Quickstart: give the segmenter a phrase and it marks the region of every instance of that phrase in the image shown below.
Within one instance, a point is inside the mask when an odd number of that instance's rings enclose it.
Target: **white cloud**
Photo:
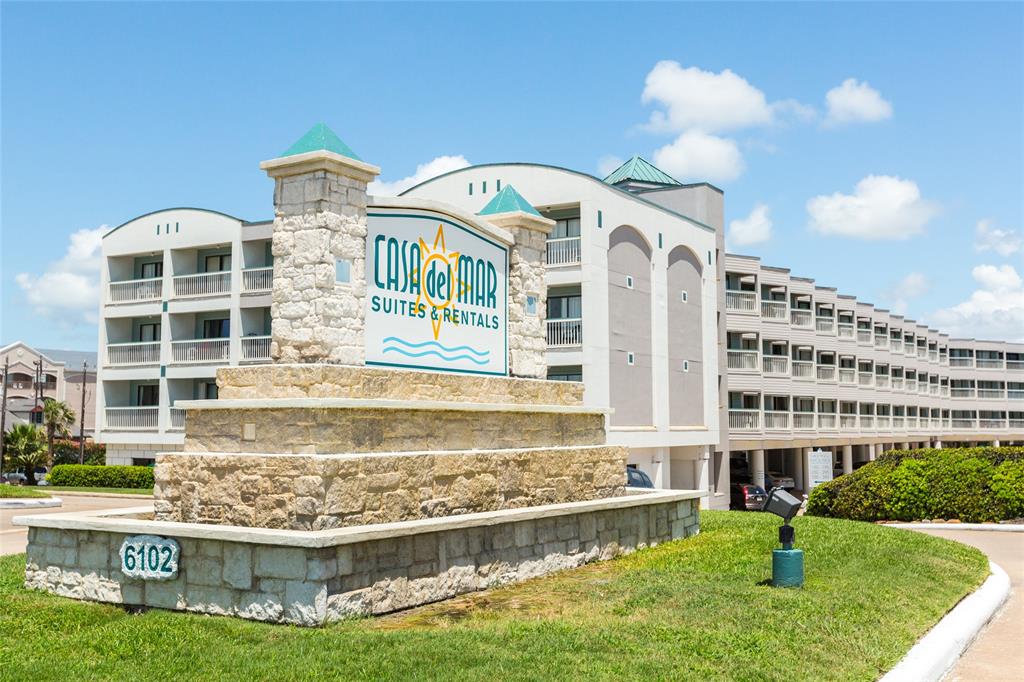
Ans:
[[[1004,258],[1024,249],[1024,240],[1019,232],[1012,230],[1006,230],[994,227],[991,220],[983,219],[977,223],[975,231],[975,248],[977,252],[994,251]]]
[[[866,82],[859,82],[853,78],[849,78],[840,85],[828,91],[825,96],[827,109],[824,125],[831,127],[852,123],[864,123],[875,122],[891,118],[892,114],[892,105],[882,97],[880,93]]]
[[[923,198],[916,183],[896,177],[870,175],[857,182],[854,195],[838,194],[816,196],[808,201],[806,207],[811,219],[810,228],[820,233],[867,239],[905,239],[922,233],[926,225],[938,212],[937,204]]]
[[[969,299],[950,308],[938,310],[932,318],[938,326],[952,336],[995,340],[1024,341],[1024,288],[1021,277],[1012,266],[979,265],[972,270],[972,275],[980,288],[974,291]]]
[[[604,155],[599,159],[597,168],[599,174],[602,178],[606,177],[624,163],[624,160],[614,155]]]
[[[690,180],[716,182],[726,182],[734,179],[740,175],[744,168],[743,158],[735,141],[731,139],[718,137],[695,129],[681,134],[675,141],[656,150],[653,159],[654,164],[681,181]]]
[[[67,332],[85,325],[94,325],[98,317],[100,269],[102,262],[101,239],[109,228],[104,225],[94,229],[81,229],[70,235],[66,252],[63,258],[48,265],[45,272],[39,275],[21,272],[15,276],[15,280],[25,294],[24,299],[36,314],[50,319]]]
[[[446,155],[437,157],[426,163],[418,165],[415,172],[410,176],[391,182],[376,180],[370,183],[367,190],[370,195],[379,196],[396,196],[402,192],[422,182],[446,173],[464,168],[471,164],[463,155],[451,156]]]
[[[731,246],[746,246],[768,241],[772,235],[773,223],[769,215],[770,209],[766,204],[757,203],[746,218],[732,220],[729,225],[728,240]]]
[[[924,274],[917,272],[911,272],[893,285],[888,291],[883,293],[883,299],[890,302],[890,310],[894,313],[900,315],[906,314],[909,301],[927,293],[930,288],[930,283]]]

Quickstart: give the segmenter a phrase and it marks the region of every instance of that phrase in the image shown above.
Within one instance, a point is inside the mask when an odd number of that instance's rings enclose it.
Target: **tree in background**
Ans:
[[[36,485],[35,472],[36,468],[45,464],[47,460],[46,438],[44,432],[32,424],[18,424],[13,427],[5,437],[5,454],[11,463],[11,468],[22,468],[27,478],[26,485]]]
[[[44,403],[43,410],[43,424],[46,432],[47,446],[47,462],[52,465],[53,459],[54,440],[59,437],[66,437],[70,435],[70,429],[75,423],[75,413],[64,401],[49,400]]]

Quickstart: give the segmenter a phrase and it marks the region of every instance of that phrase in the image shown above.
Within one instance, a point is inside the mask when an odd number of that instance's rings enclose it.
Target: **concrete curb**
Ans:
[[[928,530],[958,530],[981,531],[1010,532],[1024,532],[1024,524],[1006,524],[988,523],[984,524],[976,523],[893,523],[891,524],[879,524],[888,527],[917,530],[927,529]]]
[[[937,682],[943,678],[982,629],[1008,599],[1011,589],[1009,577],[996,563],[990,562],[991,575],[978,589],[963,599],[938,622],[925,636],[920,639],[897,665],[881,678],[880,682]]]
[[[56,507],[62,506],[62,500],[56,496],[44,499],[38,498],[10,498],[0,499],[0,509],[30,509]]]
[[[66,491],[60,490],[55,492],[67,497],[94,497],[124,499],[139,499],[141,504],[153,499],[153,494],[111,493],[74,491]]]

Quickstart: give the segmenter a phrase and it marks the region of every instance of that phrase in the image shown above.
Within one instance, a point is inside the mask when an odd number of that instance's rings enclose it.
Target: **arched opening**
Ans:
[[[699,257],[687,247],[677,246],[668,254],[667,281],[667,318],[669,373],[668,379],[670,424],[674,426],[691,426],[704,424],[703,383],[702,283],[702,265]]]
[[[610,396],[610,405],[614,411],[610,418],[612,426],[648,426],[653,424],[651,329],[651,247],[635,228],[624,225],[614,229],[609,236],[608,263],[609,359],[609,383],[614,388]]]

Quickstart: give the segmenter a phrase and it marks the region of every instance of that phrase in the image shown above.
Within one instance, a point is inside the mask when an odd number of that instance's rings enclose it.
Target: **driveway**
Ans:
[[[12,525],[11,520],[15,517],[20,516],[79,511],[91,511],[135,507],[145,505],[152,501],[152,497],[139,495],[137,499],[114,497],[80,496],[63,496],[58,492],[54,494],[63,500],[63,505],[59,507],[20,510],[16,509],[0,509],[0,555],[17,554],[25,551],[27,540],[27,528]]]
[[[1011,594],[1007,602],[971,645],[946,679],[955,682],[1014,681],[1024,679],[1024,533],[1008,532],[931,529],[918,531],[960,542],[980,549],[994,562],[1006,571],[1011,581]]]

